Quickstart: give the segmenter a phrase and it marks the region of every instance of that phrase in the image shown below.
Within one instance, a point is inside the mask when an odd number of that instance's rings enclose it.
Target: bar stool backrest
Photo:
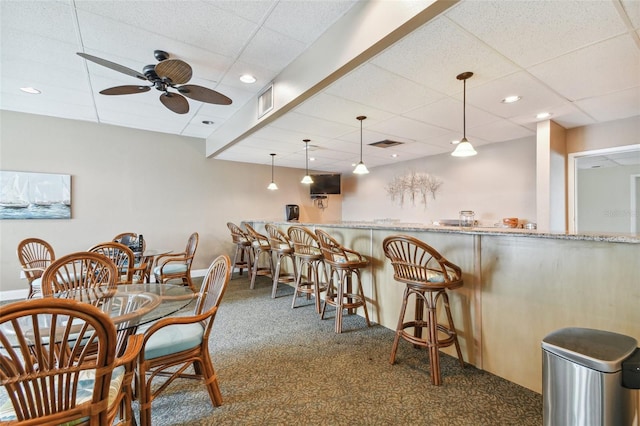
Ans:
[[[276,225],[272,224],[265,224],[265,230],[267,231],[271,248],[275,250],[287,249],[292,249],[293,245],[288,236],[288,235],[281,231]]]
[[[451,287],[458,283],[462,284],[461,268],[450,262],[431,246],[411,236],[399,235],[387,237],[383,242],[383,248],[386,257],[390,259],[394,270],[394,280],[406,283],[432,283],[436,285],[441,284]]]
[[[306,256],[318,256],[322,254],[317,237],[312,231],[305,227],[301,226],[289,226],[287,233],[289,238],[293,245],[295,254]]]

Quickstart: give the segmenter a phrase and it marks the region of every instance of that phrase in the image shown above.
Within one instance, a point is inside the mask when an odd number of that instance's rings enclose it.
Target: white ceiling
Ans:
[[[555,122],[569,128],[640,115],[640,0],[478,1],[461,1],[278,119],[250,134],[215,158],[271,165],[270,153],[276,153],[276,166],[304,167],[304,138],[312,139],[310,169],[349,173],[360,154],[360,130],[356,115],[369,116],[363,123],[364,161],[370,167],[452,151],[451,140],[462,137],[462,84],[455,76],[470,70],[475,75],[467,81],[466,134],[475,146],[535,135],[538,112],[548,111]],[[33,1],[0,0],[1,48],[0,109],[90,121],[203,138],[214,132],[257,94],[357,2],[336,0],[131,1],[67,0]],[[234,99],[231,106],[211,105],[189,100],[191,111],[183,116],[170,112],[159,102],[157,91],[125,96],[104,96],[97,93],[108,87],[138,83],[137,79],[81,59],[75,52],[85,52],[139,71],[155,62],[153,50],[162,49],[194,67],[191,83],[209,87]],[[366,145],[386,138],[405,143],[396,147],[384,149]],[[237,78],[247,71],[259,79],[253,86],[242,83]],[[29,96],[18,89],[27,86],[39,88],[43,94]],[[523,97],[513,105],[499,102],[509,94]],[[203,119],[216,122],[211,126],[202,124]]]

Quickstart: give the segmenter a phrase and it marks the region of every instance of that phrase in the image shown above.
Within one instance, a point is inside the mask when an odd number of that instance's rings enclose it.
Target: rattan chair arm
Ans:
[[[44,272],[46,268],[38,267],[29,267],[21,266],[22,270],[26,272]]]
[[[124,365],[126,370],[132,367],[142,349],[144,340],[144,336],[140,334],[135,334],[128,337],[125,351],[123,355],[119,357],[115,360],[115,367]]]
[[[187,254],[186,252],[182,252],[180,253],[176,253],[164,254],[156,257],[156,264],[160,264],[163,259],[172,258],[184,258],[188,255]]]

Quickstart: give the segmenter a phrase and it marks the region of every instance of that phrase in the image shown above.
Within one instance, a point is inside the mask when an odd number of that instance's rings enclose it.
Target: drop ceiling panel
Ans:
[[[296,112],[292,112],[275,121],[272,126],[282,129],[286,129],[295,132],[309,135],[305,138],[313,139],[314,136],[325,138],[334,138],[353,130],[354,126],[348,126],[337,122],[327,121]]]
[[[513,64],[445,18],[439,18],[428,24],[419,28],[373,59],[372,63],[404,77],[423,84],[435,91],[449,95],[463,91],[461,85],[455,76],[469,70],[475,73],[474,78],[468,81],[468,88],[476,86],[490,80],[510,74],[518,70]]]
[[[303,52],[306,45],[301,42],[272,30],[262,27],[255,35],[252,40],[251,44],[247,46],[238,59],[248,63],[256,63],[272,71],[277,71],[282,69]]]
[[[632,88],[596,98],[586,99],[575,103],[577,106],[599,121],[609,121],[634,116],[640,114],[640,86]]]
[[[467,90],[467,101],[473,100],[473,105],[487,111],[491,111],[500,117],[509,118],[524,114],[528,111],[549,111],[563,104],[566,100],[527,73],[522,71],[497,80],[492,81],[472,89]],[[520,100],[513,103],[504,103],[500,101],[508,96],[521,96]]]
[[[535,136],[535,131],[523,127],[512,123],[508,121],[498,121],[492,123],[467,129],[467,138],[474,144],[481,145],[480,140],[484,140],[490,143],[502,141],[508,141],[530,136]],[[480,139],[474,139],[474,137],[478,138]]]
[[[446,16],[490,46],[522,67],[526,67],[543,62],[610,37],[622,34],[626,31],[623,23],[616,11],[612,1],[593,1],[573,0],[551,1],[529,1],[497,1],[493,2],[475,1],[465,1],[446,13]]]
[[[389,135],[389,139],[395,140],[400,139],[408,139],[414,141],[422,140],[444,134],[450,132],[447,129],[429,125],[419,121],[404,117],[397,116],[368,127],[367,130],[377,131],[384,134]]]
[[[372,64],[365,64],[350,73],[327,88],[326,93],[365,105],[375,105],[378,109],[398,114],[414,109],[426,103],[430,103],[442,98],[442,94],[433,91],[413,81],[404,78]],[[389,85],[388,81],[393,81],[394,85]]]
[[[265,27],[281,33],[286,36],[302,42],[307,45],[314,41],[332,24],[350,8],[357,2],[353,0],[336,0],[328,2],[310,2],[300,1],[278,2],[276,6],[265,22]]]
[[[346,127],[341,127],[346,131],[361,127],[356,117],[363,115],[368,116],[364,124],[387,119],[393,115],[386,111],[377,108],[377,104],[363,104],[325,93],[320,93],[303,103],[294,110],[295,112],[309,116],[346,125]]]
[[[602,95],[638,86],[640,73],[640,51],[630,36],[627,34],[581,49],[551,61],[530,68],[530,72],[539,79],[545,81],[554,90],[572,100],[579,100]],[[564,70],[560,74],[558,70]]]
[[[2,44],[5,44],[5,29],[15,29],[24,34],[32,34],[67,43],[78,43],[78,38],[73,17],[72,10],[66,2],[40,1],[2,1],[0,4],[0,21],[2,29]]]

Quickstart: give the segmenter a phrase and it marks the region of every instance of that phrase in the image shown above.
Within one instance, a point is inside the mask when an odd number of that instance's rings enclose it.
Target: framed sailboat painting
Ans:
[[[70,188],[71,175],[28,172],[6,171],[0,171],[0,219],[71,219],[71,193]]]

